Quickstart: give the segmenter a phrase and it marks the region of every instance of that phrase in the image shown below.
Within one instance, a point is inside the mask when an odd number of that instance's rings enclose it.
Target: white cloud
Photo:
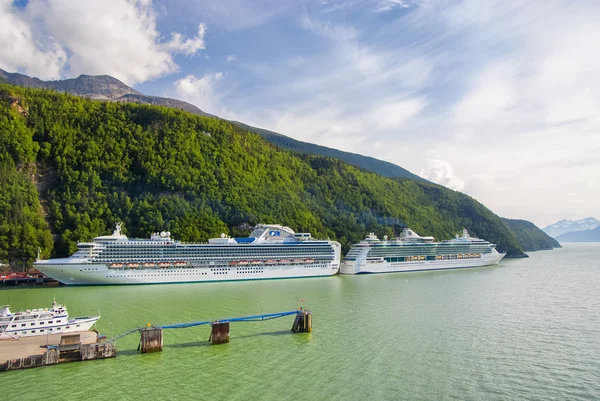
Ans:
[[[231,54],[227,56],[225,62],[226,63],[232,62],[236,60],[236,56]]]
[[[59,0],[55,1],[31,0],[20,12],[10,5],[8,0],[1,0],[0,27],[0,65],[43,78],[53,78],[83,74],[104,74],[111,75],[131,85],[175,72],[179,69],[173,58],[174,54],[192,55],[205,47],[204,36],[206,29],[204,24],[199,25],[197,36],[187,39],[177,32],[172,33],[169,41],[163,41],[156,25],[156,19],[151,0]]]
[[[58,42],[51,36],[46,36],[43,41],[36,39],[31,27],[34,22],[31,15],[14,7],[11,0],[0,0],[0,67],[10,72],[21,70],[46,79],[56,79],[60,77],[61,71],[67,60],[67,54]]]
[[[390,11],[397,8],[406,8],[410,7],[410,3],[406,0],[377,0],[376,5],[374,11],[377,13],[381,13]]]
[[[425,100],[417,98],[382,104],[375,107],[371,112],[371,119],[376,126],[383,129],[393,129],[402,127],[407,121],[419,113],[425,106]]]
[[[180,33],[174,32],[170,35],[172,35],[171,41],[164,44],[163,46],[164,48],[173,52],[186,54],[187,55],[191,55],[195,54],[198,50],[205,49],[204,37],[207,29],[205,24],[201,23],[198,27],[198,33],[196,37],[189,39],[184,39]]]
[[[421,177],[454,190],[461,191],[464,189],[465,185],[464,181],[455,174],[451,165],[447,161],[436,159],[428,159],[426,168],[419,173]]]
[[[216,114],[223,116],[222,109],[220,102],[222,94],[219,90],[219,83],[224,77],[224,73],[219,72],[212,74],[206,74],[202,77],[198,78],[193,75],[189,75],[184,78],[177,80],[174,85],[174,97],[187,101],[195,105],[207,113]]]

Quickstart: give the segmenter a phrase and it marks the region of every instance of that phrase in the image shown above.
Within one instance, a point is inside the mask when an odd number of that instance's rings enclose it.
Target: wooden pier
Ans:
[[[114,343],[104,342],[99,342],[99,337],[97,333],[92,331],[86,331],[73,334],[54,334],[46,336],[40,336],[24,337],[17,340],[0,340],[0,372],[14,370],[58,364],[59,363],[116,357],[116,349]]]
[[[264,321],[293,315],[295,318],[291,331],[295,333],[307,333],[312,331],[312,313],[300,308],[293,311],[282,312],[206,321],[155,326],[148,325],[144,327],[134,328],[109,340],[93,331],[80,332],[71,334],[55,334],[44,336],[23,337],[19,339],[0,341],[0,372],[28,368],[52,365],[59,363],[109,358],[116,356],[116,340],[137,332],[141,333],[138,349],[141,353],[161,352],[163,348],[163,330],[187,328],[204,325],[211,325],[211,333],[208,341],[214,345],[230,343],[230,323],[238,322]]]
[[[0,287],[19,286],[57,286],[61,284],[57,281],[48,277],[41,278],[33,277],[28,277],[26,278],[4,278],[0,279]]]
[[[168,329],[178,329],[187,328],[204,325],[211,325],[211,334],[208,341],[213,345],[228,343],[230,342],[230,323],[235,322],[263,321],[288,316],[295,315],[295,319],[291,329],[293,333],[307,333],[312,331],[312,313],[301,308],[291,311],[274,313],[233,318],[221,319],[214,321],[204,321],[156,326],[147,327],[139,329],[141,335],[140,342],[138,349],[143,353],[155,352],[162,351],[163,330]],[[126,335],[131,334],[137,330],[131,330],[111,340],[113,341]]]

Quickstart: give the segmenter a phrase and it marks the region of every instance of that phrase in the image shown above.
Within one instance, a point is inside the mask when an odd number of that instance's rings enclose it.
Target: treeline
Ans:
[[[407,225],[423,235],[433,235],[439,239],[450,238],[465,226],[475,234],[498,244],[498,249],[514,256],[523,255],[521,245],[498,217],[472,198],[436,185],[410,180],[395,180],[362,171],[335,159],[295,154],[281,150],[263,140],[259,135],[247,132],[227,122],[163,107],[95,101],[55,92],[0,85],[0,143],[2,184],[0,197],[0,259],[10,261],[26,259],[32,262],[39,246],[43,256],[66,256],[74,251],[77,243],[111,231],[115,222],[124,221],[127,235],[144,238],[154,231],[167,230],[182,241],[204,241],[223,232],[235,236],[247,234],[255,223],[277,223],[287,225],[298,231],[312,232],[314,237],[338,239],[346,250],[370,231],[394,236]]]
[[[508,227],[515,236],[523,248],[525,252],[540,250],[549,250],[555,248],[560,248],[561,246],[557,240],[551,237],[532,223],[526,220],[510,219],[502,218],[503,223]]]

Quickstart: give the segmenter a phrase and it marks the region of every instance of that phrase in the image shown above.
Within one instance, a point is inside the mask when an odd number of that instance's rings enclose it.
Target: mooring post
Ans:
[[[213,345],[221,344],[230,342],[230,322],[222,322],[216,321],[211,323],[212,330],[209,340],[210,341],[212,340]]]
[[[311,311],[306,311],[301,308],[298,311],[291,330],[293,332],[312,332],[312,315]]]
[[[158,352],[162,351],[163,345],[163,341],[162,328],[156,327],[148,327],[140,329],[141,336],[139,345],[137,350],[141,350],[141,353],[147,353]]]

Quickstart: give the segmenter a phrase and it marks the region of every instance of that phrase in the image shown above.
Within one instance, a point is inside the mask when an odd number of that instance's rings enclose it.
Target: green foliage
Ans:
[[[31,225],[37,229],[28,235],[22,234],[18,243],[0,242],[0,257],[11,259],[10,249],[19,249],[31,258],[31,250],[41,245],[46,252],[52,245],[50,231],[56,234],[53,252],[56,257],[73,253],[77,243],[111,231],[115,222],[124,221],[128,236],[145,237],[155,231],[170,230],[174,237],[186,241],[203,241],[220,234],[245,235],[255,223],[277,223],[287,225],[300,232],[312,232],[314,237],[338,239],[346,251],[369,231],[394,236],[406,225],[424,235],[433,235],[440,239],[449,238],[465,227],[477,235],[497,243],[499,249],[513,255],[522,255],[522,248],[500,219],[472,198],[423,181],[389,179],[326,157],[292,154],[268,144],[257,134],[245,132],[228,122],[164,107],[94,101],[60,93],[0,85],[0,146],[7,176],[23,188],[7,187],[5,204],[29,214],[27,222],[14,220],[12,209],[1,215],[0,225]],[[25,173],[24,165],[39,176],[39,195]],[[19,204],[14,199],[19,193],[28,200]]]
[[[502,218],[502,222],[511,230],[525,251],[548,250],[561,247],[558,241],[545,233],[532,223],[528,221]]]
[[[250,126],[240,122],[232,121],[232,123],[240,127],[244,130],[256,133],[263,137],[267,141],[282,149],[288,150],[308,155],[314,155],[335,158],[366,171],[375,173],[382,176],[392,178],[404,178],[422,181],[427,181],[422,178],[401,167],[391,163],[362,155],[339,150],[301,141],[267,130]]]

